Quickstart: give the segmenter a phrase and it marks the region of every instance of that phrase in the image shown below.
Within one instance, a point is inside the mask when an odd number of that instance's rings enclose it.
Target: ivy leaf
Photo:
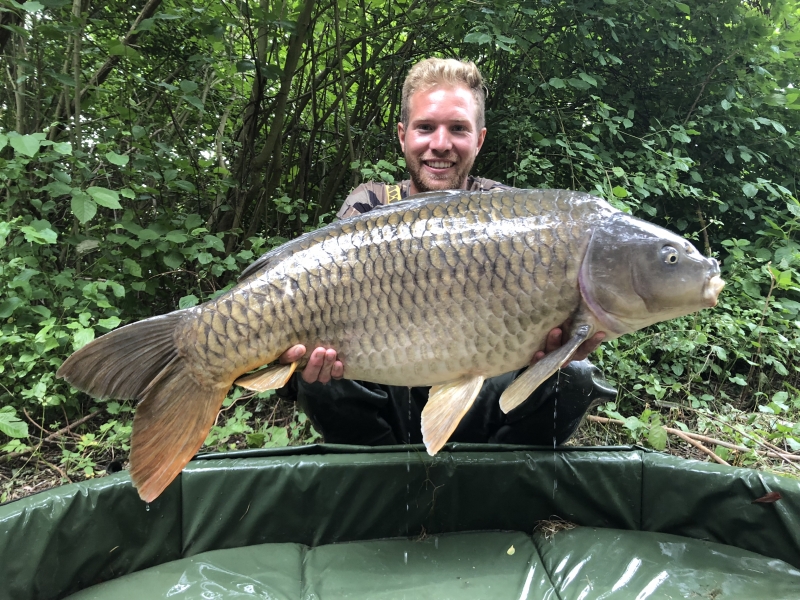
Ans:
[[[37,153],[40,145],[40,140],[32,135],[24,135],[20,136],[9,137],[9,142],[12,147],[17,153],[32,157]]]
[[[127,155],[120,155],[115,152],[111,151],[105,154],[106,159],[111,163],[118,166],[125,166],[129,163],[130,157]]]
[[[28,436],[28,430],[27,423],[23,422],[20,418],[16,416],[16,412],[14,408],[10,406],[5,406],[0,409],[0,432],[12,438],[24,438]]]
[[[101,206],[112,209],[121,209],[122,207],[119,202],[119,196],[118,192],[102,187],[93,186],[88,188],[87,191],[94,201]]]
[[[97,214],[97,204],[85,193],[77,190],[72,192],[71,209],[73,214],[82,225],[92,219]]]

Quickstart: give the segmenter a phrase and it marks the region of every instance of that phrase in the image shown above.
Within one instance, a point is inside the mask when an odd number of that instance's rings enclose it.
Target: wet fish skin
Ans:
[[[287,244],[244,271],[241,283],[220,298],[186,311],[183,333],[177,337],[191,340],[184,350],[191,364],[200,366],[195,375],[212,383],[270,362],[293,344],[334,347],[345,367],[345,377],[395,385],[431,385],[452,380],[467,369],[490,377],[524,366],[542,345],[541,335],[562,322],[574,311],[579,299],[577,280],[580,262],[593,221],[614,210],[588,195],[568,192],[532,193],[517,191],[473,196],[453,193],[448,204],[422,200],[344,221]]]
[[[473,401],[468,397],[482,379],[523,367],[543,345],[547,331],[577,315],[582,335],[605,329],[614,337],[653,319],[647,306],[632,328],[583,296],[594,296],[585,258],[594,235],[617,236],[602,229],[613,220],[622,231],[631,226],[606,202],[583,193],[554,190],[500,190],[481,193],[453,192],[427,194],[321,228],[267,253],[242,273],[239,284],[223,295],[200,306],[149,319],[113,331],[74,353],[57,374],[93,396],[141,399],[135,415],[130,472],[143,500],[155,498],[201,446],[232,383],[241,375],[272,361],[294,344],[334,347],[345,367],[344,377],[394,385],[435,386],[422,420],[430,453],[435,453]],[[614,279],[613,269],[620,258],[613,254],[593,266],[599,280]],[[702,308],[689,289],[682,315]],[[709,279],[701,263],[686,280]],[[285,371],[261,385],[277,387]],[[660,228],[654,235],[668,234],[674,245],[684,241]]]

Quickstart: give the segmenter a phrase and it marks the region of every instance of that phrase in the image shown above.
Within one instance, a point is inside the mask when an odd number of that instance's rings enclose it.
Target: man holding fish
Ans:
[[[470,178],[468,172],[486,134],[477,108],[481,107],[479,75],[470,85],[439,80],[404,91],[404,119],[397,129],[413,178],[400,186],[408,195],[437,186],[492,186],[488,191],[439,190],[329,224],[269,251],[243,271],[236,286],[196,307],[178,310],[123,326],[80,348],[60,366],[57,375],[96,398],[138,399],[131,441],[130,474],[142,500],[152,501],[170,484],[202,445],[232,384],[258,391],[284,388],[299,367],[298,398],[328,442],[379,444],[419,441],[418,422],[428,454],[435,455],[447,442],[560,443],[569,438],[594,400],[613,397],[614,391],[595,379],[596,369],[581,360],[562,370],[564,364],[586,356],[603,339],[612,339],[656,323],[715,306],[723,285],[717,261],[703,256],[685,238],[617,210],[601,198],[570,190],[520,190]],[[351,205],[356,212],[382,203],[380,188],[363,189]]]
[[[411,178],[391,186],[382,183],[368,182],[359,186],[348,196],[337,216],[344,218],[368,212],[374,208],[424,192],[443,190],[482,191],[508,187],[500,183],[470,175],[474,161],[485,140],[485,96],[482,76],[473,62],[431,58],[417,63],[410,71],[404,83],[398,137]],[[344,368],[334,349],[319,347],[312,351],[305,368],[279,393],[286,397],[295,397],[327,442],[374,445],[421,441],[420,416],[428,397],[428,388],[406,388],[342,379]],[[599,401],[614,399],[616,391],[603,381],[598,369],[584,360],[603,340],[605,333],[598,333],[581,345],[572,358],[573,362],[536,391],[527,402],[507,416],[501,412],[497,401],[500,395],[521,371],[516,371],[486,380],[474,404],[452,437],[452,441],[539,444],[562,443],[571,436],[590,407]],[[532,356],[531,365],[561,347],[564,327],[556,327],[547,336],[545,349]],[[279,360],[286,365],[295,362],[306,353],[305,345],[297,345],[286,351]]]

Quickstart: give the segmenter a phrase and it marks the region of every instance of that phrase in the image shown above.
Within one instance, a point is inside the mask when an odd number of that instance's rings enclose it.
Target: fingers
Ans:
[[[311,383],[317,382],[325,384],[331,381],[331,379],[340,379],[343,374],[343,364],[337,360],[337,354],[335,350],[319,347],[314,350],[309,358],[308,362],[301,375],[304,381]]]
[[[549,332],[545,342],[545,350],[536,352],[530,364],[534,365],[548,354],[559,349],[563,342],[563,331],[567,329],[567,324],[559,328],[554,328]],[[570,362],[583,360],[589,356],[593,351],[597,349],[606,336],[606,332],[598,332],[593,337],[581,344],[569,360],[564,366]]]
[[[562,344],[562,328],[556,327],[549,332],[545,342],[545,350],[536,352],[530,364],[533,365],[540,361],[545,355],[558,349]]]
[[[571,361],[578,361],[587,358],[592,352],[598,348],[606,336],[606,332],[598,332],[593,337],[581,344],[571,358]]]
[[[279,358],[279,362],[282,364],[290,364],[299,360],[305,354],[306,350],[305,346],[301,345],[295,345],[284,352]]]

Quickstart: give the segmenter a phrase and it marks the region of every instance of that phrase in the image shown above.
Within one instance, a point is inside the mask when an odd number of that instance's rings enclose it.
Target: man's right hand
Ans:
[[[313,383],[317,382],[325,384],[331,381],[331,379],[341,379],[343,376],[343,365],[341,361],[337,360],[337,352],[332,349],[327,349],[323,347],[317,347],[311,354],[305,367],[301,373],[302,379],[308,383]],[[279,361],[282,364],[287,364],[298,361],[304,356],[307,348],[303,345],[296,345],[289,349],[280,356]]]

